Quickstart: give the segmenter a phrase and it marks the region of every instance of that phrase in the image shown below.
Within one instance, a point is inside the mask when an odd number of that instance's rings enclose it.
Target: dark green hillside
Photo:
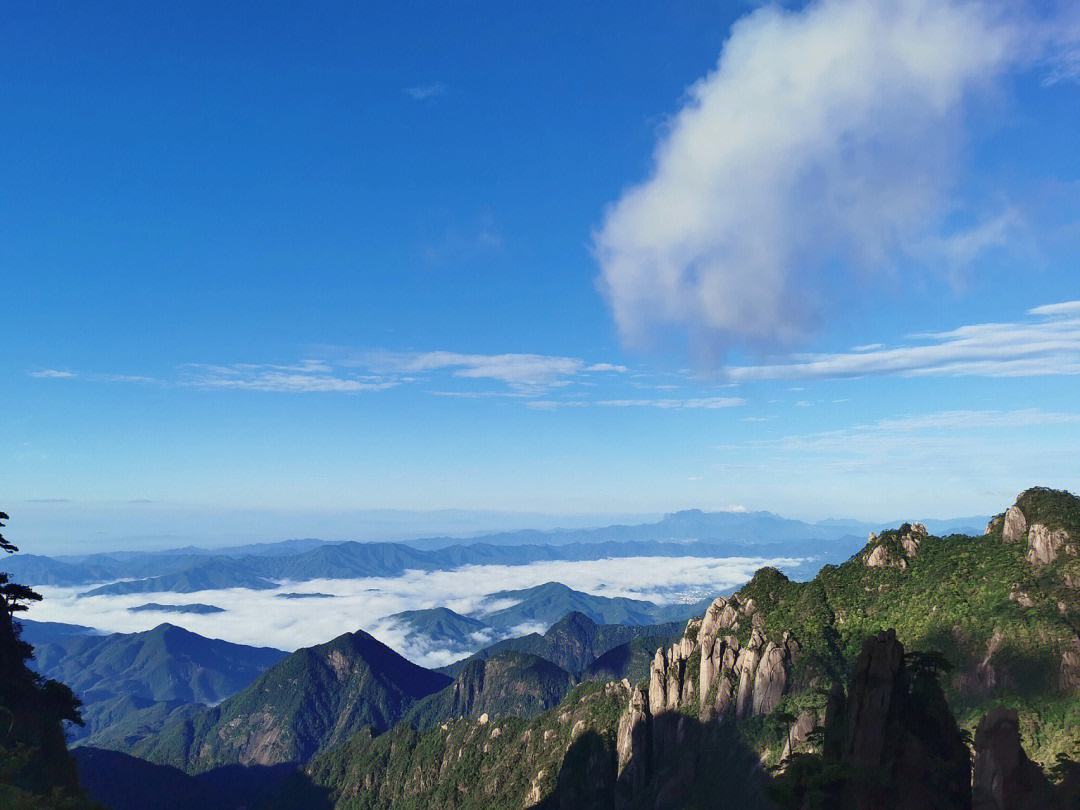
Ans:
[[[1019,709],[1024,747],[1033,758],[1047,765],[1060,753],[1080,757],[1080,648],[1080,558],[1064,549],[1050,565],[1030,562],[1030,531],[1012,541],[1003,540],[1001,515],[983,536],[920,537],[918,528],[906,524],[872,539],[860,553],[841,566],[826,566],[811,583],[794,583],[773,569],[762,569],[739,595],[755,599],[771,638],[787,629],[803,643],[804,653],[795,666],[805,681],[817,673],[843,673],[865,637],[883,627],[893,627],[909,651],[941,651],[952,668],[944,684],[947,697],[962,726],[971,732],[988,706],[1000,703]],[[1069,493],[1039,488],[1021,494],[1016,506],[1029,515],[1028,526],[1044,521],[1080,539],[1080,500]]]
[[[252,647],[203,637],[171,624],[163,624],[149,631],[127,634],[68,636],[41,644],[36,648],[35,667],[45,675],[69,685],[83,701],[85,728],[73,729],[75,739],[106,733],[115,738],[119,725],[124,725],[130,735],[132,729],[148,727],[152,719],[163,720],[182,704],[198,703],[215,704],[247,686],[265,670],[285,657],[286,653],[277,649]],[[128,722],[127,710],[138,716]],[[154,703],[164,704],[149,711]]]
[[[365,731],[315,759],[306,770],[306,778],[295,780],[273,806],[279,808],[318,808],[327,806],[326,789],[334,806],[351,810],[387,808],[398,810],[424,810],[453,807],[462,810],[491,810],[495,808],[521,808],[523,797],[534,796],[537,801],[554,790],[568,748],[576,741],[591,742],[595,736],[606,760],[614,751],[614,730],[628,694],[621,686],[591,683],[577,687],[559,706],[529,721],[517,718],[452,720],[427,732],[418,732],[405,723],[378,738]],[[567,806],[590,807],[590,803]],[[352,786],[365,785],[361,791]]]
[[[471,661],[449,686],[421,700],[406,716],[405,721],[423,731],[446,720],[461,717],[478,717],[485,714],[495,717],[504,716],[531,717],[558,704],[574,684],[569,673],[543,658],[525,653],[507,652],[490,658]]]
[[[444,607],[407,611],[390,615],[385,618],[396,623],[406,630],[408,637],[419,636],[439,646],[453,650],[461,650],[468,651],[476,648],[477,639],[485,636],[490,639],[494,631],[490,626],[479,620],[462,615]]]
[[[44,678],[27,666],[33,654],[33,647],[21,638],[21,628],[14,618],[43,598],[28,587],[12,580],[8,573],[0,572],[0,806],[8,810],[78,810],[91,807],[79,787],[75,765],[67,750],[63,729],[63,722],[80,723],[79,702],[65,684]],[[15,553],[19,549],[0,534],[0,558]],[[0,530],[8,519],[8,515],[0,511]]]
[[[584,680],[620,680],[624,678],[636,683],[648,678],[650,665],[657,650],[670,644],[679,633],[672,633],[668,635],[653,635],[641,637],[612,648],[595,659],[582,674]]]
[[[654,622],[653,613],[656,607],[653,603],[641,600],[595,596],[572,589],[558,582],[550,582],[527,589],[502,591],[488,595],[485,601],[495,603],[505,600],[518,600],[516,605],[482,615],[483,621],[496,628],[510,628],[525,624],[536,624],[549,625],[571,612],[579,612],[599,624],[629,624],[633,625],[650,624]]]
[[[447,685],[451,679],[413,664],[360,630],[317,646],[298,650],[269,669],[250,686],[218,706],[202,712],[189,719],[168,724],[159,735],[136,744],[130,752],[154,762],[171,765],[194,773],[229,764],[264,765],[306,761],[318,752],[343,741],[362,728],[370,726],[380,732],[390,727],[419,699]]]
[[[529,653],[551,661],[563,669],[574,674],[580,673],[598,657],[614,647],[641,636],[675,637],[681,634],[684,623],[638,626],[598,624],[583,613],[571,612],[550,627],[543,635],[535,633],[498,642],[465,659],[439,670],[455,676],[471,661],[490,657],[509,651]]]

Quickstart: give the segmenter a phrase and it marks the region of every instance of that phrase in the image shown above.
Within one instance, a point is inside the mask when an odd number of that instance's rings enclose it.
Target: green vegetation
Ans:
[[[542,635],[535,633],[498,642],[463,660],[441,669],[454,677],[470,662],[511,651],[529,653],[546,659],[575,675],[581,673],[601,656],[619,646],[640,637],[665,638],[659,647],[682,634],[683,624],[677,621],[656,625],[604,625],[579,612],[573,611],[565,614]]]
[[[11,581],[6,573],[0,572],[0,806],[14,810],[74,810],[90,806],[80,791],[74,764],[67,751],[62,725],[63,720],[81,724],[78,702],[69,688],[56,681],[43,678],[26,666],[33,654],[33,648],[21,639],[15,615],[26,611],[31,603],[41,600],[41,596],[26,586]],[[0,534],[0,550],[9,555],[19,550]],[[7,514],[0,512],[0,529],[8,518]]]
[[[418,702],[406,715],[405,721],[419,730],[426,730],[447,719],[463,717],[477,717],[484,714],[494,717],[504,716],[531,717],[557,705],[572,687],[575,680],[569,673],[544,658],[526,653],[504,652],[490,658],[471,661],[460,673],[452,684]]]
[[[417,700],[449,684],[448,677],[416,666],[363,631],[343,635],[327,643],[299,650],[275,664],[243,691],[215,707],[167,724],[160,733],[131,745],[129,752],[151,761],[195,773],[230,764],[270,765],[306,761],[324,748],[343,742],[365,726],[380,732],[392,727]]]
[[[761,570],[737,595],[742,606],[752,599],[753,622],[743,619],[735,632],[744,645],[755,625],[777,644],[787,634],[800,644],[782,700],[770,716],[707,724],[697,722],[695,706],[653,718],[652,738],[675,740],[676,760],[653,761],[649,797],[678,786],[683,807],[708,806],[722,787],[717,774],[743,780],[752,760],[776,767],[800,714],[822,719],[832,686],[850,682],[864,639],[892,626],[907,650],[903,680],[907,717],[902,733],[932,762],[942,757],[955,765],[949,788],[967,757],[962,745],[987,709],[1001,704],[1018,709],[1023,745],[1032,759],[1071,778],[1080,749],[1080,687],[1068,665],[1079,636],[1072,618],[1080,576],[1074,575],[1076,559],[1066,554],[1050,565],[1035,566],[1026,559],[1027,544],[1002,542],[999,529],[984,536],[933,537],[907,524],[873,539],[847,563],[826,567],[810,582],[795,582],[771,567]],[[424,807],[520,807],[524,798],[558,804],[611,771],[612,741],[629,695],[619,684],[592,682],[576,689],[557,707],[530,721],[500,718],[484,726],[469,720],[452,720],[426,733],[399,726],[381,737],[365,733],[315,758],[288,798],[293,802],[307,790],[328,791],[330,801],[343,808]],[[834,785],[847,773],[821,729],[811,730],[777,789],[829,800]],[[1040,489],[1020,501],[1038,519],[1080,538],[1080,501],[1069,494]],[[598,747],[568,748],[567,725],[573,725],[586,695],[605,695],[582,727],[595,734]],[[615,646],[621,673],[637,652],[634,680],[645,677],[651,652],[642,638]],[[700,652],[686,661],[687,676],[696,683]],[[604,678],[618,673],[601,662],[586,671]],[[574,768],[573,756],[596,764],[592,774]],[[544,747],[536,741],[544,732],[559,745]],[[718,751],[726,751],[731,761],[717,761]]]
[[[250,684],[270,666],[285,658],[285,651],[248,646],[203,637],[171,624],[162,624],[149,631],[127,634],[59,636],[36,646],[35,667],[41,674],[69,685],[82,698],[84,726],[73,730],[74,739],[103,746],[127,738],[130,745],[140,736],[145,736],[179,710],[191,714],[190,703],[217,704]]]
[[[522,797],[532,794],[538,799],[554,791],[568,748],[587,734],[598,736],[605,751],[614,751],[614,731],[629,694],[621,686],[593,683],[583,684],[572,691],[558,707],[529,721],[509,717],[482,723],[472,719],[453,720],[422,734],[405,723],[377,738],[366,732],[356,735],[348,743],[316,758],[306,770],[307,779],[296,779],[279,801],[281,807],[320,807],[320,803],[309,801],[310,781],[317,786],[331,786],[331,798],[340,809],[361,810],[392,807],[396,810],[425,810],[444,807],[482,810],[521,807]],[[349,790],[351,785],[364,785],[364,790]]]

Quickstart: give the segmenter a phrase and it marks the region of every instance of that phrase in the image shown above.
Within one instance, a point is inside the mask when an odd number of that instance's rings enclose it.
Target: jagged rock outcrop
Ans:
[[[967,810],[971,807],[969,758],[966,747],[934,675],[908,672],[903,647],[892,629],[866,639],[857,660],[843,712],[844,734],[840,749],[840,762],[854,775],[844,787],[844,804],[858,810],[875,810],[886,807],[896,810]]]
[[[973,798],[972,810],[1054,810],[1059,807],[1052,786],[1039,767],[1029,759],[1021,746],[1017,714],[1015,710],[998,707],[986,713],[976,729]]]
[[[909,561],[917,556],[922,543],[928,536],[928,531],[922,523],[905,523],[895,532],[884,533],[880,536],[871,533],[868,540],[869,550],[863,554],[864,565],[871,568],[894,567],[904,570],[908,567]]]
[[[1018,542],[1022,540],[1027,529],[1027,521],[1025,516],[1021,509],[1016,504],[1008,508],[1005,513],[1002,524],[1002,539],[1006,542]]]
[[[1075,550],[1071,547],[1069,533],[1063,529],[1051,529],[1040,523],[1034,523],[1028,530],[1028,541],[1029,549],[1026,557],[1029,563],[1046,565],[1054,562],[1062,552],[1075,554]]]
[[[740,651],[740,646],[734,632],[738,630],[740,617],[746,616],[739,609],[745,607],[734,596],[729,600],[722,597],[717,598],[706,612],[698,633],[698,642],[701,653],[699,676],[700,716],[703,721],[726,715],[734,701],[734,690],[737,680],[736,664]]]
[[[1077,555],[1078,547],[1068,530],[1057,524],[1062,516],[1048,502],[1071,496],[1067,493],[1036,487],[1019,494],[1015,503],[1002,514],[992,519],[985,530],[988,535],[1000,528],[1002,541],[1010,543],[1019,543],[1026,539],[1028,546],[1026,558],[1029,563],[1038,566],[1051,564],[1064,555]]]
[[[654,714],[693,706],[702,720],[721,718],[731,713],[738,719],[771,713],[787,689],[791,662],[800,649],[798,643],[785,632],[780,642],[769,641],[764,631],[764,623],[751,599],[742,600],[736,595],[727,599],[720,597],[715,600],[702,619],[691,621],[683,638],[667,649],[657,650],[651,667],[648,694],[649,707]],[[754,625],[748,642],[742,647],[735,634],[742,622]],[[692,675],[695,663],[698,669],[696,683]]]
[[[633,789],[638,789],[647,781],[648,775],[649,733],[649,696],[647,690],[635,688],[631,690],[629,706],[620,719],[616,739],[617,765],[617,776]],[[628,688],[630,683],[624,682]]]

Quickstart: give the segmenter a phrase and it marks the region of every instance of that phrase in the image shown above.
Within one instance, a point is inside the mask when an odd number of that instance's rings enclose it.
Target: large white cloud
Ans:
[[[345,580],[317,580],[283,585],[274,590],[229,589],[188,594],[156,593],[115,596],[77,597],[85,588],[39,587],[45,601],[35,605],[28,619],[82,624],[111,632],[137,632],[167,621],[206,636],[290,650],[323,642],[343,633],[364,629],[419,664],[438,667],[463,656],[461,651],[448,650],[418,637],[408,637],[405,629],[385,619],[389,614],[444,605],[460,613],[477,612],[490,592],[531,587],[549,581],[560,581],[575,589],[610,597],[627,597],[670,603],[682,597],[701,597],[717,594],[748,580],[763,565],[790,566],[798,560],[749,558],[641,557],[585,561],[556,561],[522,565],[468,566],[454,570],[431,572],[410,571],[399,577],[379,577]],[[162,613],[129,613],[128,608],[150,602],[169,604],[202,603],[224,607],[225,613],[206,615]],[[329,593],[334,599],[281,599],[276,594],[286,592]],[[490,639],[478,636],[473,647],[483,647]],[[544,628],[523,627],[521,633]]]
[[[948,241],[940,226],[948,209],[948,194],[958,175],[968,101],[996,84],[1006,72],[1062,46],[1060,31],[1024,12],[1024,5],[952,0],[823,0],[794,13],[767,6],[736,23],[714,70],[693,86],[657,146],[652,174],[609,208],[594,240],[604,288],[625,342],[641,345],[667,329],[683,330],[706,345],[732,343],[782,344],[803,336],[812,326],[825,292],[824,273],[886,268],[908,244]]]

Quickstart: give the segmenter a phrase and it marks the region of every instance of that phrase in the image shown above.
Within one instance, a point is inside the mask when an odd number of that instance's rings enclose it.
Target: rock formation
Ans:
[[[1006,542],[1018,542],[1023,539],[1024,534],[1027,529],[1027,521],[1025,515],[1017,505],[1013,505],[1008,508],[1005,513],[1002,525],[1002,539]]]
[[[1013,710],[1000,707],[989,711],[978,725],[975,740],[975,752],[973,810],[1053,810],[1058,807],[1051,785],[1039,767],[1030,761],[1021,747],[1017,713]]]
[[[894,567],[904,570],[908,567],[909,561],[917,556],[922,543],[928,536],[928,531],[922,523],[905,523],[895,532],[884,533],[880,536],[871,533],[868,542],[869,550],[863,554],[864,565],[871,568]]]
[[[1045,524],[1036,523],[1031,525],[1028,531],[1028,541],[1029,549],[1027,555],[1028,563],[1045,565],[1054,562],[1062,551],[1075,554],[1075,550],[1070,544],[1070,535],[1063,529],[1049,529]]]
[[[1028,548],[1026,558],[1029,563],[1038,566],[1052,564],[1063,554],[1075,556],[1078,552],[1077,546],[1066,529],[1054,524],[1060,520],[1060,516],[1046,510],[1045,506],[1040,508],[1039,500],[1049,494],[1064,494],[1041,488],[1033,488],[1020,493],[1015,503],[1002,514],[992,519],[985,530],[988,535],[1000,528],[1002,541],[1009,543],[1017,543],[1027,540]]]
[[[858,657],[843,712],[843,737],[839,759],[851,775],[844,787],[844,805],[860,810],[875,810],[886,807],[896,810],[966,810],[971,807],[969,754],[934,675],[909,671],[905,663],[904,649],[892,630],[867,638]]]

